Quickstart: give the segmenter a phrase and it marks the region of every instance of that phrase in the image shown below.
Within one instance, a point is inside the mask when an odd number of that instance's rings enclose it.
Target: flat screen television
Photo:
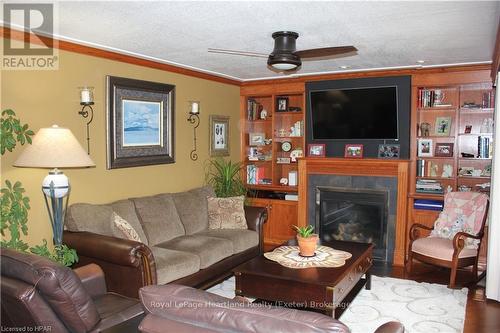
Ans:
[[[357,139],[368,140],[372,139],[395,140],[399,138],[398,131],[398,110],[397,89],[396,85],[386,87],[370,87],[347,89],[334,89],[310,91],[310,101],[312,129],[312,138],[318,140],[336,140]]]
[[[328,157],[344,157],[346,144],[363,144],[363,158],[377,158],[381,145],[399,145],[400,149],[399,159],[409,159],[410,143],[411,76],[386,76],[384,77],[375,77],[306,82],[306,115],[305,119],[306,137],[306,144],[324,144],[326,149],[324,154]]]

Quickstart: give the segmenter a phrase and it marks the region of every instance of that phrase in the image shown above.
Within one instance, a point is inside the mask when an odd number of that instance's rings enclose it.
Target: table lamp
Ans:
[[[52,127],[40,129],[33,139],[32,144],[26,147],[13,165],[17,167],[42,168],[47,168],[52,169],[42,182],[42,190],[52,226],[54,244],[57,250],[61,247],[65,213],[70,192],[70,186],[68,177],[61,171],[57,168],[78,168],[95,166],[95,164],[69,129],[60,127],[53,125]],[[64,205],[64,198],[67,198]]]

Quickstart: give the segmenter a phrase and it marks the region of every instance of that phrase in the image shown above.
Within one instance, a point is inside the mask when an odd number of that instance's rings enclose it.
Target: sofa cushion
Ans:
[[[232,255],[233,253],[233,247],[232,242],[226,239],[197,235],[188,235],[184,236],[181,236],[171,240],[157,245],[157,246],[168,249],[188,252],[197,255],[200,259],[200,268],[204,269],[221,260]]]
[[[211,197],[207,198],[208,204],[208,211],[209,229],[248,229],[247,223],[245,217],[244,203],[245,197],[243,196],[220,198]]]
[[[257,232],[250,230],[226,229],[221,229],[219,230],[209,230],[200,232],[194,235],[201,235],[206,236],[226,239],[231,241],[233,245],[234,254],[239,253],[251,248],[259,245],[259,237]]]
[[[215,195],[211,187],[206,186],[206,187],[197,188],[189,191],[171,194],[174,200],[177,211],[184,226],[187,235],[193,234],[200,231],[208,229],[208,207],[207,198]]]
[[[134,202],[130,200],[126,199],[127,200],[121,200],[111,203],[110,205],[115,213],[117,214],[129,223],[133,229],[137,232],[142,243],[148,245],[148,241],[138,217],[135,208]],[[121,231],[114,228],[113,231],[116,237],[124,238],[121,235]]]
[[[185,234],[184,228],[178,215],[172,197],[168,195],[156,195],[158,196],[153,196],[137,198],[132,199],[135,205],[136,211],[147,238],[150,246],[153,246]]]
[[[156,246],[152,246],[151,249],[155,260],[157,275],[157,284],[164,284],[189,275],[198,272],[200,268],[200,257],[194,254],[186,252],[167,249]]]
[[[115,236],[115,232],[113,232],[112,219],[113,209],[108,205],[99,205],[83,203],[76,203],[69,207],[66,215],[65,224],[67,230],[77,232],[81,232],[85,231],[107,236]]]

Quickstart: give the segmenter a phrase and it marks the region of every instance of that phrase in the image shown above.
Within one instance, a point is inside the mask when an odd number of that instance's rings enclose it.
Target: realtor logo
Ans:
[[[3,5],[3,22],[6,29],[4,34],[3,45],[2,69],[19,70],[52,70],[58,68],[57,48],[55,48],[53,37],[55,25],[54,4],[40,3],[7,3]]]

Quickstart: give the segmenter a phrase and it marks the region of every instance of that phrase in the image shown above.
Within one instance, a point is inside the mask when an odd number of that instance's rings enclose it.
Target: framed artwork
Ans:
[[[315,157],[325,157],[325,152],[326,148],[325,144],[308,144],[308,156]]]
[[[436,143],[435,148],[434,156],[441,157],[453,157],[453,153],[454,143]]]
[[[277,97],[276,100],[276,108],[277,112],[284,112],[288,111],[289,103],[289,98],[287,97]]]
[[[380,144],[378,148],[378,158],[391,159],[398,159],[400,156],[400,145],[398,144]]]
[[[344,157],[347,158],[362,158],[363,156],[363,145],[361,144],[346,144],[345,147],[345,152]]]
[[[175,86],[167,84],[117,77],[107,76],[107,169],[174,163],[174,106]]]
[[[210,127],[210,156],[229,156],[229,116],[210,115],[209,119]]]
[[[436,117],[435,130],[435,135],[440,136],[449,136],[450,134],[452,119],[451,117]]]
[[[249,145],[257,146],[264,145],[265,145],[265,133],[260,133],[249,133]]]
[[[432,151],[433,141],[430,139],[419,139],[417,143],[418,147],[418,156],[421,157],[432,157]]]

